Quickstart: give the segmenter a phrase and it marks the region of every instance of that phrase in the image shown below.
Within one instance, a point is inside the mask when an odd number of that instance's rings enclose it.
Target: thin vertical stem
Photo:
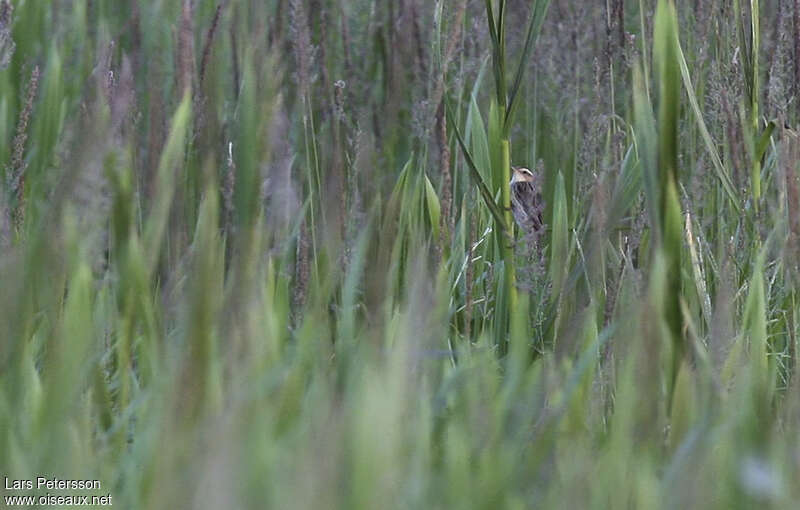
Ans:
[[[509,320],[517,311],[517,298],[516,277],[513,242],[514,238],[514,224],[511,212],[510,189],[509,183],[510,181],[510,144],[508,139],[502,139],[500,143],[501,145],[501,154],[503,182],[504,184],[501,188],[501,199],[504,215],[505,223],[508,229],[507,235],[503,240],[502,245],[504,265],[504,280],[506,302]],[[503,340],[501,345],[504,354],[507,348],[507,341]]]
[[[751,48],[752,68],[751,113],[751,126],[753,139],[757,140],[759,136],[759,96],[760,92],[759,65],[760,32],[759,23],[759,0],[750,0],[751,14],[751,36],[752,44]],[[754,210],[758,215],[759,209],[759,203],[761,195],[761,185],[760,181],[761,163],[758,155],[754,155],[754,159],[751,169],[751,182],[753,197]]]

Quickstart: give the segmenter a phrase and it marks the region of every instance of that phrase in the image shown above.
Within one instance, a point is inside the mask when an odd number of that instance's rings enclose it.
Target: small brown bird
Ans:
[[[541,176],[527,168],[512,166],[512,178],[510,182],[511,200],[511,208],[516,222],[525,234],[537,232],[543,228],[542,210],[544,205],[541,194]]]

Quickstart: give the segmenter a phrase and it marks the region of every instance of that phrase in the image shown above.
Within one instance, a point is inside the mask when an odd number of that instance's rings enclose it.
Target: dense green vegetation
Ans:
[[[608,0],[601,2],[555,0],[1,0],[0,5],[0,467],[0,478],[97,479],[119,508],[791,508],[800,498],[800,379],[796,372],[800,274],[800,134],[800,0]],[[544,203],[544,230],[521,233],[510,216],[510,164],[536,169]],[[46,492],[3,490],[3,495]]]

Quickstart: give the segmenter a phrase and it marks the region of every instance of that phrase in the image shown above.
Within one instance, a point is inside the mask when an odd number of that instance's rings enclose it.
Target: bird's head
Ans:
[[[535,177],[533,173],[530,169],[522,167],[512,167],[512,177],[510,183],[511,184],[522,182],[535,182]]]

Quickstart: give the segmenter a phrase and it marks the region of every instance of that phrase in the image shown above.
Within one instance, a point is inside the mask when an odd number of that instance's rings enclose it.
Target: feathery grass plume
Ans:
[[[608,81],[608,98],[611,109],[611,114],[609,117],[609,125],[610,133],[615,133],[617,130],[616,102],[617,104],[617,78],[615,75],[615,66],[620,60],[625,43],[624,30],[624,4],[623,0],[613,0],[605,2],[606,20],[606,31],[604,57],[606,64],[604,71],[607,75]]]
[[[319,247],[317,234],[319,228],[326,229],[331,226],[325,221],[326,215],[326,209],[322,200],[323,188],[314,115],[314,107],[311,91],[311,87],[313,79],[312,70],[315,60],[315,49],[312,45],[309,22],[303,4],[298,0],[289,0],[289,30],[295,66],[295,73],[294,78],[298,88],[298,95],[302,120],[305,158],[306,182],[309,195],[309,208],[312,257],[316,260]]]
[[[126,53],[124,54],[112,94],[110,105],[112,126],[120,137],[126,135],[126,130],[133,126],[127,124],[132,122],[132,111],[136,106],[136,101],[135,78],[133,72],[133,66],[131,60]]]
[[[0,251],[4,252],[12,245],[12,226],[11,211],[7,205],[6,191],[5,186],[0,194]]]
[[[268,225],[274,236],[282,241],[286,240],[282,236],[287,235],[289,230],[297,219],[297,214],[305,214],[292,171],[295,165],[295,158],[289,140],[283,137],[276,137],[272,140],[270,151],[273,158],[266,175],[261,183],[261,199],[266,205],[266,216]],[[290,129],[289,113],[279,105],[271,123],[270,131],[274,133],[284,133]]]
[[[2,0],[0,3],[0,70],[5,69],[9,66],[16,48],[16,45],[12,37],[11,30],[13,7],[9,0]]]
[[[217,5],[213,18],[204,39],[198,81],[198,88],[202,88],[208,63],[212,52],[212,47],[218,27],[222,11],[227,5],[228,1],[226,0]]]
[[[131,65],[125,56],[117,73],[112,65],[112,55],[113,45],[108,44],[106,51],[99,54],[94,79],[94,95],[87,99],[77,134],[78,138],[68,160],[68,165],[72,170],[68,185],[62,186],[68,190],[70,207],[78,228],[86,233],[82,241],[83,255],[94,275],[102,278],[108,266],[112,239],[109,235],[108,217],[113,207],[113,195],[110,180],[119,165],[125,168],[128,164],[126,131],[135,95]]]
[[[471,335],[473,299],[474,266],[473,255],[473,251],[475,248],[475,216],[469,209],[465,207],[466,217],[462,217],[462,221],[466,221],[467,238],[466,247],[465,290],[464,336],[467,341],[471,341]]]
[[[793,78],[793,74],[788,65],[791,61],[791,52],[789,48],[790,40],[789,41],[791,19],[785,6],[786,0],[779,0],[774,13],[775,17],[772,25],[771,38],[767,37],[765,43],[769,45],[769,54],[766,81],[766,95],[765,110],[769,118],[777,118],[786,119],[791,99],[792,92],[788,85]]]
[[[178,90],[181,95],[188,90],[193,90],[193,83],[195,72],[194,41],[194,4],[193,0],[182,0],[179,28],[178,41],[178,57],[177,66]]]
[[[98,58],[98,63],[95,69],[98,74],[97,79],[99,87],[102,92],[107,103],[110,104],[112,93],[115,83],[115,78],[113,70],[113,60],[115,45],[114,41],[110,40],[99,53]]]
[[[238,11],[235,4],[233,10],[232,22],[229,31],[229,35],[231,50],[231,71],[233,83],[233,97],[238,99],[241,87],[241,82],[239,56],[236,29],[238,25]]]
[[[357,163],[360,157],[359,152],[360,148],[359,139],[361,134],[350,118],[347,111],[348,105],[347,101],[346,82],[340,79],[333,82],[332,107],[331,113],[333,120],[334,134],[333,141],[335,145],[333,159],[334,174],[343,196],[336,205],[335,215],[339,228],[337,234],[344,244],[343,248],[340,252],[340,257],[345,267],[349,258],[349,246],[354,236],[354,231],[359,228],[361,209],[360,199],[357,181]]]
[[[415,57],[415,65],[418,77],[426,77],[428,72],[427,67],[427,61],[425,53],[425,45],[423,41],[422,30],[420,24],[419,8],[417,4],[418,0],[409,0],[408,3],[409,13],[411,20],[414,43],[416,48]]]
[[[235,210],[234,199],[235,185],[236,167],[233,155],[233,143],[229,141],[225,168],[222,183],[223,211],[224,217],[223,224],[223,228],[226,234],[228,243],[228,249],[230,250],[231,240],[234,234],[234,218]]]
[[[702,138],[711,157],[713,165],[726,193],[737,212],[740,210],[739,199],[733,187],[733,184],[721,160],[704,120],[686,62],[679,42],[676,36],[676,49],[678,62],[681,71],[684,87],[688,95],[690,104],[700,131]]]
[[[800,0],[794,0],[793,5],[793,46],[794,52],[793,64],[794,78],[792,91],[795,98],[800,97]],[[796,118],[800,118],[800,101],[795,100],[796,108],[798,113],[795,114]]]
[[[553,212],[552,219],[553,225],[550,248],[550,266],[549,271],[552,284],[552,294],[555,296],[560,296],[562,287],[567,274],[569,261],[568,246],[569,240],[566,193],[563,173],[558,172],[554,196]]]
[[[297,242],[295,260],[295,273],[292,288],[292,314],[294,327],[299,327],[303,316],[303,310],[307,297],[309,283],[310,269],[309,261],[310,243],[307,221],[304,219],[301,224]]]
[[[141,17],[141,8],[139,4],[139,0],[133,0],[130,5],[129,34],[130,32],[130,49],[129,54],[132,61],[133,68],[137,75],[141,72],[144,57],[143,56]]]
[[[745,148],[741,126],[741,120],[733,105],[733,99],[729,91],[723,91],[720,99],[723,113],[725,117],[725,128],[727,140],[726,144],[728,160],[733,171],[733,175],[732,180],[738,193],[746,191],[746,184],[747,178],[745,168]]]
[[[439,148],[439,171],[441,178],[442,227],[442,232],[441,243],[446,246],[452,234],[453,228],[453,220],[451,211],[452,205],[452,176],[450,171],[451,157],[445,114],[444,103],[441,103],[436,118],[436,137]]]
[[[40,71],[38,64],[32,70],[27,87],[27,93],[25,101],[22,106],[17,124],[16,134],[12,143],[12,157],[6,173],[9,183],[9,190],[13,199],[12,222],[17,233],[21,233],[25,218],[25,173],[27,166],[24,160],[24,156],[28,134],[28,127],[39,84]]]
[[[316,46],[318,53],[318,60],[321,64],[319,68],[321,83],[328,100],[321,108],[320,122],[325,122],[332,111],[334,107],[332,93],[334,87],[330,75],[329,55],[327,48],[332,42],[329,38],[329,29],[331,17],[329,9],[326,5],[312,4],[311,13],[310,28],[311,32],[316,34]],[[335,166],[337,173],[340,171],[341,162],[339,160],[339,154],[337,150],[335,157],[336,161]]]
[[[783,141],[781,145],[782,149],[781,159],[785,190],[789,231],[786,261],[792,270],[796,283],[800,283],[800,267],[798,263],[800,259],[800,188],[798,184],[798,162],[800,162],[800,134],[790,129],[783,129]]]
[[[757,140],[761,135],[760,122],[761,80],[759,63],[760,59],[761,36],[760,27],[760,0],[750,0],[750,17],[751,21],[750,40],[751,77],[750,118],[753,140]],[[754,210],[758,215],[761,196],[761,157],[754,154],[751,172],[751,184],[753,196]]]
[[[314,54],[314,49],[311,43],[311,39],[307,17],[303,4],[300,0],[289,0],[289,26],[292,46],[295,62],[295,79],[299,88],[300,95],[305,102],[311,83],[311,69],[313,64]]]

